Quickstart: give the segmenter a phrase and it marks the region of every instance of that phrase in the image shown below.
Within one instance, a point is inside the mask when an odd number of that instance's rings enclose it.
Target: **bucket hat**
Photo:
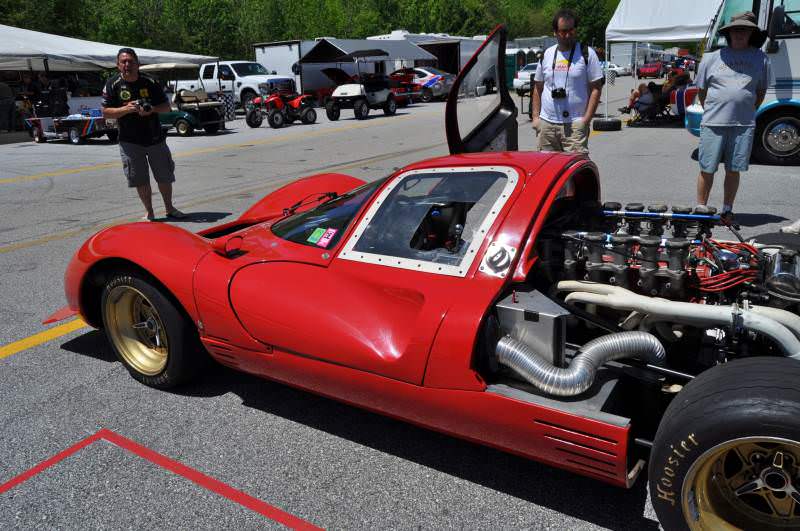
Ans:
[[[752,33],[749,41],[749,45],[755,47],[760,48],[766,40],[767,33],[759,28],[755,14],[749,11],[736,14],[732,16],[730,22],[726,25],[719,29],[719,33],[727,38],[731,29],[738,28],[751,29]]]

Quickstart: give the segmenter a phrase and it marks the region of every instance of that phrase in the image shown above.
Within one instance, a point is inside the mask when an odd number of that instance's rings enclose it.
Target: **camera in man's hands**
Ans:
[[[554,99],[564,99],[567,97],[567,93],[565,88],[561,87],[559,88],[552,89],[551,93],[551,97]]]
[[[144,112],[151,112],[152,110],[152,106],[150,102],[146,100],[141,99],[134,102],[139,109]]]

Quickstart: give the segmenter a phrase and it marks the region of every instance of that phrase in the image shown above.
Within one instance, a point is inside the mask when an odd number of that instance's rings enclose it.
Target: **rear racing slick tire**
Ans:
[[[261,126],[263,122],[263,115],[259,109],[254,108],[248,111],[245,117],[246,124],[252,128],[257,128]]]
[[[301,112],[300,117],[302,123],[307,125],[315,123],[317,118],[316,111],[311,107],[307,107]]]
[[[267,116],[267,120],[270,127],[277,129],[281,128],[285,125],[286,121],[285,117],[282,111],[275,109],[271,109]]]
[[[370,109],[368,104],[365,99],[359,99],[354,102],[353,106],[355,118],[359,120],[367,119]]]
[[[337,121],[340,117],[341,110],[340,106],[333,101],[328,101],[325,106],[326,110],[326,114],[327,118],[331,121]]]
[[[384,114],[388,116],[394,115],[397,111],[397,104],[395,98],[390,95],[383,107]]]
[[[190,379],[208,360],[192,322],[154,280],[144,273],[134,271],[118,272],[105,284],[101,297],[101,312],[105,333],[117,357],[135,379],[151,387],[162,389],[171,388]]]
[[[672,401],[661,420],[651,451],[648,476],[651,500],[659,520],[666,531],[720,529],[797,529],[800,525],[800,388],[796,385],[800,375],[800,363],[794,359],[778,357],[754,357],[730,362],[705,371],[685,386]]]
[[[194,132],[194,127],[186,120],[182,118],[176,120],[174,124],[176,130],[179,136],[186,137],[191,136]]]

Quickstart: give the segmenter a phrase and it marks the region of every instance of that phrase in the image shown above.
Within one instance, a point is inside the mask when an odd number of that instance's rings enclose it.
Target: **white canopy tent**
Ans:
[[[717,14],[723,0],[621,0],[606,29],[605,51],[609,54],[609,42],[697,42],[703,40],[710,24]],[[634,80],[636,69],[636,53],[634,52],[632,69]],[[606,85],[605,108],[605,116],[608,117],[608,98]]]
[[[123,46],[83,40],[8,26],[0,24],[0,70],[29,70],[80,71],[97,70],[115,67],[117,51]],[[141,64],[176,62],[197,64],[217,61],[216,57],[180,53],[140,48],[135,48]]]
[[[721,0],[621,0],[606,29],[606,42],[690,42],[702,40],[712,19],[716,14],[722,2]]]

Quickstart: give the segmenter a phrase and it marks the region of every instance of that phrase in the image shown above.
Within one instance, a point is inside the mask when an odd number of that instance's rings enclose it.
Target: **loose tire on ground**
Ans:
[[[259,109],[254,108],[248,111],[245,117],[246,123],[249,127],[253,128],[257,128],[261,126],[263,122],[263,115]]]
[[[267,117],[268,124],[273,128],[278,129],[284,126],[286,121],[283,112],[277,109],[271,109],[268,114]]]
[[[614,118],[602,119],[598,118],[593,120],[592,119],[593,126],[593,130],[598,131],[620,131],[622,127],[622,123],[621,120]]]
[[[340,107],[333,101],[328,101],[325,105],[327,118],[331,121],[335,121],[339,119],[341,111]]]
[[[118,130],[112,130],[114,131],[108,131],[106,134],[107,137],[110,143],[117,143],[119,135],[119,134]]]
[[[674,399],[663,416],[654,441],[649,464],[649,485],[652,502],[660,522],[666,531],[692,529],[775,529],[800,528],[800,497],[797,493],[800,475],[800,366],[798,360],[776,357],[754,357],[733,361],[707,370],[689,383]]]
[[[176,121],[174,125],[177,132],[179,136],[186,137],[191,136],[194,132],[194,128],[186,119],[181,118]]]
[[[312,107],[307,107],[301,112],[300,119],[303,124],[312,124],[316,122],[317,116],[316,112]]]
[[[370,109],[368,104],[366,100],[361,99],[354,102],[354,114],[356,119],[361,120],[365,119],[368,117]]]
[[[196,330],[191,322],[156,282],[141,272],[119,272],[106,283],[101,296],[101,311],[105,333],[116,355],[133,377],[146,385],[161,389],[171,388],[188,380],[200,370],[209,359],[198,339]]]

